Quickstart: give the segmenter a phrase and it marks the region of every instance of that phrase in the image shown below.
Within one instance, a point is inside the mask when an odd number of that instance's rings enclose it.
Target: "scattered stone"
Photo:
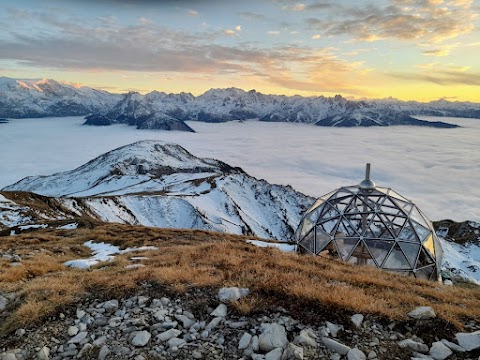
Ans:
[[[92,349],[93,347],[93,345],[89,343],[86,343],[82,348],[78,354],[77,353],[77,358],[82,359],[84,358],[84,355],[88,353],[88,351]]]
[[[37,356],[39,360],[49,360],[50,358],[50,348],[46,347],[48,346],[43,346],[37,354]]]
[[[221,317],[223,318],[227,316],[227,307],[225,304],[221,304],[209,315],[216,317]]]
[[[277,348],[272,350],[265,355],[265,360],[281,360],[283,353],[283,348]]]
[[[433,359],[438,360],[443,360],[447,358],[453,353],[451,349],[446,346],[446,345],[439,341],[440,342],[434,342],[431,347],[429,353],[429,354]]]
[[[421,306],[408,313],[408,316],[415,319],[427,319],[436,318],[436,314],[432,307],[428,306]]]
[[[284,354],[285,360],[303,360],[303,348],[291,343],[290,342],[284,352]]]
[[[3,311],[6,307],[8,303],[8,299],[5,297],[1,295],[0,296],[0,311]]]
[[[442,339],[441,342],[445,345],[452,350],[456,352],[465,352],[466,350],[462,347],[456,344],[445,339]]]
[[[283,349],[289,344],[284,326],[274,323],[269,324],[265,323],[261,325],[262,331],[259,337],[259,347],[262,351],[267,352],[277,348],[281,348]]]
[[[79,332],[79,328],[76,326],[70,326],[67,331],[68,335],[72,337],[73,336],[77,335]]]
[[[347,359],[350,360],[366,360],[367,358],[365,354],[360,350],[357,348],[353,348],[349,350],[347,354]]]
[[[169,340],[172,338],[177,337],[182,333],[180,330],[174,329],[170,329],[156,336],[156,340],[164,342]]]
[[[337,337],[339,331],[343,329],[343,326],[337,325],[330,322],[326,321],[326,325],[328,329],[329,330],[332,337]]]
[[[196,350],[192,352],[192,358],[195,359],[202,359],[203,357],[202,353],[198,351],[196,351]]]
[[[402,348],[407,348],[413,351],[419,352],[420,353],[427,354],[429,351],[429,347],[425,344],[420,343],[415,341],[411,339],[406,339],[401,341],[397,344]]]
[[[356,314],[352,316],[351,315],[351,320],[354,325],[358,328],[360,327],[364,319],[364,316],[361,314]]]
[[[238,349],[242,350],[247,348],[249,345],[251,341],[252,337],[252,335],[246,332],[242,335],[238,345]]]
[[[188,329],[194,324],[195,324],[195,321],[188,317],[184,315],[175,315],[175,318],[182,323],[183,328]]]
[[[376,359],[377,357],[377,356],[376,352],[372,350],[372,351],[369,352],[368,357],[369,360]]]
[[[173,338],[167,341],[168,344],[171,349],[175,347],[178,348],[186,343],[187,342],[183,339],[177,338]]]
[[[85,331],[79,333],[68,341],[69,344],[77,344],[81,342],[87,337],[88,333]]]
[[[24,336],[26,332],[26,330],[22,328],[21,328],[17,330],[16,329],[15,335],[20,338]]]
[[[220,301],[225,302],[238,300],[242,298],[242,297],[246,297],[249,293],[249,289],[245,288],[231,287],[229,288],[221,288],[218,293],[218,297]]]
[[[132,338],[130,342],[133,346],[140,347],[142,347],[146,345],[149,341],[151,337],[151,334],[147,331],[143,330],[145,331],[135,331],[131,334]]]
[[[457,341],[459,345],[467,351],[471,351],[480,348],[480,331],[476,331],[472,333],[457,333],[455,336]]]
[[[305,345],[313,347],[317,347],[317,343],[315,339],[316,337],[312,330],[310,329],[303,329],[297,337],[295,337],[294,342],[296,344]]]
[[[325,337],[323,337],[322,340],[323,344],[329,349],[341,355],[347,355],[351,348],[335,340]]]
[[[111,352],[108,346],[107,345],[102,345],[98,354],[98,360],[105,360],[106,358],[110,353]]]

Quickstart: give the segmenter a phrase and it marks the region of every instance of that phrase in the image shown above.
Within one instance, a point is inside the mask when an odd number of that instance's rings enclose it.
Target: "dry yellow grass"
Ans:
[[[252,293],[250,297],[234,304],[239,313],[246,314],[277,305],[288,308],[298,314],[304,313],[347,315],[358,312],[398,321],[405,320],[408,312],[419,305],[432,305],[440,318],[459,328],[469,319],[480,320],[480,287],[443,286],[437,283],[412,279],[370,268],[349,265],[321,258],[283,253],[271,248],[261,248],[245,243],[245,237],[201,231],[156,229],[133,226],[109,224],[90,229],[66,230],[42,230],[13,237],[4,237],[0,243],[0,250],[15,248],[17,253],[35,253],[29,258],[24,260],[22,267],[10,267],[4,262],[0,263],[0,291],[18,293],[18,300],[13,305],[9,316],[3,320],[3,332],[11,331],[20,326],[27,326],[59,311],[85,296],[96,296],[100,297],[121,296],[134,292],[145,283],[179,292],[195,288],[201,288],[212,293],[218,288],[224,286],[249,287]],[[91,270],[79,270],[66,268],[63,264],[65,260],[89,256],[89,250],[81,245],[88,240],[103,241],[123,247],[147,245],[156,245],[160,250],[134,254],[149,256],[144,262],[145,267],[132,270],[125,270],[130,254],[118,255],[115,261],[103,264]]]

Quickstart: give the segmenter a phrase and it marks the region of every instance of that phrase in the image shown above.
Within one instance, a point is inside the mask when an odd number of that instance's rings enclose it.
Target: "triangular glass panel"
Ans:
[[[321,227],[317,226],[315,228],[315,248],[314,250],[315,254],[319,254],[328,244],[331,240],[331,236],[321,229]]]
[[[365,216],[365,222],[369,221],[368,220],[366,216],[367,215],[357,214],[347,214],[343,217],[348,221],[350,227],[351,227],[355,234],[361,235],[362,233],[362,225],[364,222],[361,216]]]
[[[396,205],[397,203],[398,208],[401,209],[405,216],[409,216],[410,213],[413,207],[413,204],[409,202],[404,202],[396,199],[392,199],[392,200]]]
[[[382,221],[386,224],[388,229],[390,229],[391,233],[396,236],[400,233],[406,220],[406,218],[378,213],[380,214],[377,214]]]
[[[323,209],[323,205],[321,205],[306,215],[306,217],[308,217],[312,223],[316,224],[318,220],[321,213]]]
[[[315,224],[306,217],[302,220],[301,228],[299,236],[300,240],[302,238],[312,229]]]
[[[354,203],[355,201],[355,206],[358,210],[358,211],[363,213],[370,212],[374,211],[375,207],[375,204],[368,201],[368,195],[362,196],[364,195],[359,194],[355,196]]]
[[[430,266],[415,270],[415,274],[416,278],[430,280],[432,277],[433,272],[434,274],[435,267],[433,264],[432,266]]]
[[[433,257],[435,257],[435,249],[433,237],[432,233],[430,233],[426,240],[423,244],[423,247],[428,250]]]
[[[334,219],[328,220],[318,225],[319,226],[327,233],[331,235],[333,235],[335,230],[337,226],[338,220],[339,222],[340,217]]]
[[[415,221],[412,220],[411,222],[416,232],[418,237],[421,241],[425,241],[428,235],[432,233],[430,229],[426,228],[420,224]]]
[[[299,243],[299,245],[303,247],[304,249],[313,254],[314,254],[314,233],[312,229]]]
[[[435,264],[435,260],[433,256],[422,246],[420,249],[419,257],[418,258],[416,267],[419,268]]]
[[[388,195],[404,202],[410,202],[410,201],[399,194],[393,190],[391,189],[389,189]]]
[[[340,214],[337,209],[327,202],[327,203],[324,204],[323,210],[319,218],[319,222],[321,222],[340,216]]]
[[[307,210],[307,213],[309,213],[315,209],[321,206],[324,202],[324,200],[320,198],[318,199],[317,199],[313,205]]]
[[[356,246],[359,241],[358,237],[354,237],[356,238],[336,238],[335,241],[337,245],[338,250],[342,260],[347,261],[351,253]]]
[[[333,201],[331,201],[332,204],[342,215],[344,212],[349,206],[352,199],[352,196],[348,196],[350,197],[346,197],[338,201],[337,200]]]
[[[412,268],[415,268],[418,255],[420,248],[420,244],[405,242],[400,242],[399,240],[398,244],[404,253]]]
[[[352,254],[351,255],[349,262],[352,263],[360,265],[371,265],[376,266],[376,264],[368,250],[368,248],[364,242],[365,241],[360,241],[357,245]]]
[[[411,212],[410,214],[410,218],[413,220],[426,228],[430,227],[427,224],[424,219],[421,215],[416,206],[414,207],[413,207]]]
[[[398,245],[396,245],[388,256],[383,266],[381,267],[388,269],[411,269],[411,265],[410,264]]]
[[[419,243],[419,239],[418,239],[414,230],[410,222],[406,222],[405,225],[397,237],[398,240],[413,242],[415,242]]]
[[[365,239],[364,241],[367,246],[369,251],[372,255],[375,260],[376,264],[380,267],[394,244],[394,241],[377,240]]]
[[[335,237],[349,237],[358,236],[351,224],[343,217],[342,217],[339,222],[338,226],[336,230]]]
[[[378,216],[373,216],[369,223],[367,228],[364,234],[364,237],[369,238],[390,239],[394,239],[385,225]]]

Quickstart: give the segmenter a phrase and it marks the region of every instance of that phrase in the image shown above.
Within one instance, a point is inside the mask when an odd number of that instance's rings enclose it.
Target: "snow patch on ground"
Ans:
[[[247,240],[246,242],[259,247],[273,247],[278,249],[283,252],[295,252],[296,250],[296,246],[294,245],[275,243],[266,242],[255,240]]]
[[[122,254],[130,252],[146,251],[151,250],[156,250],[159,248],[152,246],[146,246],[135,248],[127,248],[123,250],[116,246],[102,242],[103,243],[95,243],[91,240],[84,243],[84,245],[92,250],[93,256],[89,258],[85,259],[80,259],[68,261],[64,263],[67,266],[76,268],[85,269],[98,264],[102,262],[111,261],[114,259],[116,254]]]
[[[445,239],[440,238],[443,251],[443,258],[442,269],[450,271],[454,274],[480,285],[480,244],[468,243],[463,245],[444,240]]]
[[[34,224],[30,225],[27,225],[19,226],[19,229],[23,231],[24,230],[33,229],[46,228],[49,226],[46,224]]]
[[[78,227],[78,223],[69,223],[71,224],[67,224],[62,226],[57,227],[57,229],[63,229],[70,230],[77,229]]]

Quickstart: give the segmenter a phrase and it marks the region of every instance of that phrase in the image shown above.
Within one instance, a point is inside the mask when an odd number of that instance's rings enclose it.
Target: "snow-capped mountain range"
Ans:
[[[217,160],[196,157],[180,146],[156,141],[140,141],[111,151],[96,158],[76,169],[47,176],[31,176],[4,188],[0,197],[0,235],[37,227],[39,222],[85,218],[103,221],[169,228],[185,228],[251,235],[282,240],[292,240],[302,215],[315,200],[287,186],[274,185],[248,175],[242,170]],[[444,268],[467,279],[480,283],[480,268],[479,253],[480,223],[466,222],[461,226],[449,220],[438,223],[439,236],[459,238],[464,244],[443,240],[444,254]]]
[[[456,127],[456,125],[440,122],[432,122],[415,119],[411,115],[424,115],[457,117],[480,118],[480,104],[465,102],[452,102],[441,100],[425,103],[410,101],[406,102],[393,99],[356,101],[348,100],[339,95],[332,97],[312,97],[273,95],[266,95],[254,90],[246,91],[236,88],[212,89],[199,96],[195,96],[189,93],[171,94],[156,91],[143,95],[133,92],[125,94],[112,94],[104,91],[53,80],[22,80],[0,77],[0,118],[13,118],[82,115],[88,115],[86,125],[107,125],[123,123],[146,129],[156,129],[194,131],[183,121],[224,122],[234,120],[259,119],[263,121],[311,123],[320,126],[372,126],[411,125],[441,127]]]

